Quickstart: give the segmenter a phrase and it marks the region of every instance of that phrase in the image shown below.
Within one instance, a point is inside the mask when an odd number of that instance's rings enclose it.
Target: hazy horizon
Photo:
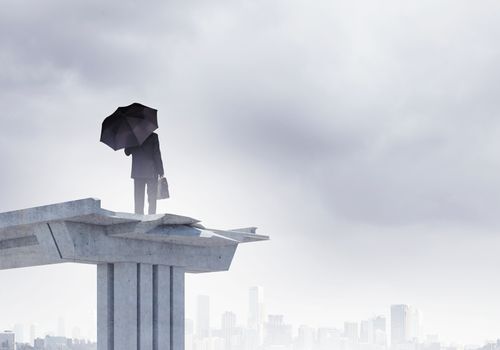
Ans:
[[[473,3],[464,0],[420,1],[257,0],[213,1],[61,1],[5,0],[0,15],[0,101],[2,108],[0,135],[0,212],[89,197],[101,198],[104,209],[132,212],[133,200],[130,159],[99,142],[101,121],[118,107],[136,101],[158,109],[160,142],[172,199],[159,202],[159,211],[191,216],[214,228],[260,227],[257,232],[271,236],[271,241],[240,247],[229,272],[187,276],[187,308],[197,294],[213,295],[214,310],[244,313],[248,286],[263,285],[270,313],[285,314],[288,323],[333,326],[387,312],[390,303],[413,304],[424,312],[426,333],[438,333],[443,340],[479,344],[485,340],[500,338],[499,230],[500,186],[500,101],[496,95],[499,78],[500,2],[490,0]],[[93,266],[60,265],[0,272],[0,328],[23,320],[50,325],[59,315],[82,325],[88,323],[95,305],[95,278]]]

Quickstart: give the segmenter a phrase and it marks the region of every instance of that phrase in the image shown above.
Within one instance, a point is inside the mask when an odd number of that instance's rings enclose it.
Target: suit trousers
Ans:
[[[145,190],[147,185],[148,203],[148,214],[156,214],[157,198],[158,178],[134,178],[134,186],[135,208],[135,214],[144,214]]]

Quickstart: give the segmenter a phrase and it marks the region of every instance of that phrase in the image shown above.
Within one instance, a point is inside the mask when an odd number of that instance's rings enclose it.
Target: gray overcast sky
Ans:
[[[499,248],[500,168],[499,70],[500,8],[499,1],[431,0],[340,1],[336,0],[122,1],[3,0],[0,16],[0,164],[0,211],[4,211],[91,196],[101,198],[106,209],[131,211],[133,198],[129,159],[98,142],[101,121],[118,106],[137,101],[158,108],[160,119],[160,140],[173,198],[160,204],[160,210],[197,217],[209,226],[228,228],[258,225],[261,233],[272,235],[272,241],[241,248],[230,272],[188,277],[188,316],[197,293],[213,295],[215,319],[221,311],[235,310],[244,323],[247,287],[264,285],[269,313],[284,313],[288,322],[340,327],[344,320],[357,320],[388,311],[391,303],[411,303],[423,310],[427,333],[439,333],[444,340],[479,343],[499,336],[500,315]],[[92,321],[95,304],[94,267],[70,265],[0,272],[0,314],[0,327],[6,328],[15,322],[35,322],[51,328],[59,315],[86,328]]]

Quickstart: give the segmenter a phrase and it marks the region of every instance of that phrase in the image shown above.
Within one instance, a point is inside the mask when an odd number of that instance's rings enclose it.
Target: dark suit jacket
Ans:
[[[132,169],[131,178],[158,178],[158,175],[163,176],[164,172],[159,143],[158,134],[154,133],[147,138],[141,146],[126,148],[125,153],[127,156],[132,154]]]

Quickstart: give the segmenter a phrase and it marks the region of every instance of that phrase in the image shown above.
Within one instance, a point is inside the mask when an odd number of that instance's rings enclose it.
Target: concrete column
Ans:
[[[113,303],[114,299],[114,295],[113,288],[114,290],[113,264],[99,264],[97,267],[97,338],[98,350],[114,350],[114,326],[113,322],[114,316],[114,307]]]
[[[98,350],[184,350],[184,298],[184,269],[170,266],[129,263],[98,264],[97,278],[98,282]]]
[[[171,288],[170,283],[171,283],[170,266],[156,265],[154,267],[154,290],[153,294],[154,306],[154,345],[153,350],[172,350],[170,345],[171,327],[170,323],[171,321],[171,307],[170,292]]]
[[[153,265],[147,264],[140,264],[139,271],[139,325],[139,338],[140,350],[153,350]]]
[[[139,265],[135,263],[116,263],[114,266],[114,345],[116,350],[138,350],[139,326],[138,297],[138,269]]]
[[[185,286],[185,279],[184,281],[185,274],[183,269],[178,267],[171,267],[171,302],[172,314],[171,333],[172,341],[170,350],[184,350],[185,346]]]

